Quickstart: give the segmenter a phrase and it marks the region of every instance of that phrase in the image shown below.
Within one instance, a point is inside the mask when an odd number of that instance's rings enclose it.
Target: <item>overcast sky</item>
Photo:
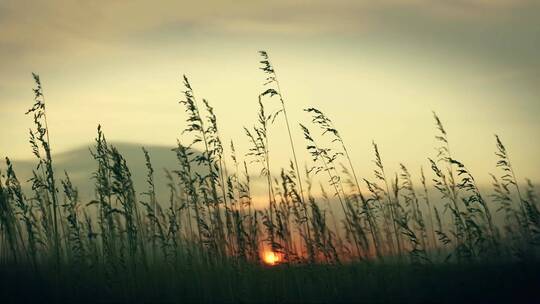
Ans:
[[[435,110],[446,125],[454,155],[471,168],[479,180],[488,181],[487,173],[495,171],[494,134],[499,134],[507,145],[519,178],[529,177],[540,181],[540,55],[540,1],[497,0],[266,1],[17,1],[1,0],[0,8],[0,155],[20,159],[32,157],[26,137],[32,120],[23,113],[32,103],[32,72],[40,73],[45,91],[53,152],[61,152],[92,143],[98,122],[102,124],[109,140],[160,145],[174,145],[184,126],[183,107],[177,103],[181,96],[181,74],[190,76],[196,96],[208,98],[217,113],[224,141],[233,139],[243,153],[248,145],[241,128],[256,122],[257,97],[265,77],[258,68],[258,50],[267,49],[275,66],[292,120],[305,123],[308,119],[301,109],[315,105],[333,118],[350,147],[355,162],[364,176],[372,166],[371,139],[379,144],[384,160],[392,170],[402,161],[415,173],[435,155],[433,138],[435,130],[430,111]],[[271,131],[271,151],[277,167],[287,165],[288,154],[282,120]],[[294,122],[297,146],[303,145],[301,133]]]

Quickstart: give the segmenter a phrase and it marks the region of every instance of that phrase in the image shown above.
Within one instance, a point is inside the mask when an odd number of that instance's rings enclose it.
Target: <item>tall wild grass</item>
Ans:
[[[128,163],[119,150],[108,143],[103,128],[98,125],[96,138],[90,150],[95,163],[93,175],[94,194],[91,200],[82,200],[68,173],[55,171],[51,143],[54,127],[49,131],[44,92],[39,75],[34,74],[34,102],[26,114],[33,116],[34,124],[29,133],[29,142],[36,162],[30,181],[20,181],[10,159],[6,158],[0,181],[0,263],[6,267],[21,267],[41,276],[51,275],[52,284],[60,285],[66,279],[95,284],[105,293],[121,291],[118,299],[126,299],[131,292],[142,289],[157,297],[162,289],[171,292],[177,287],[193,299],[213,301],[213,292],[228,300],[254,300],[257,280],[265,276],[281,279],[266,279],[270,291],[290,287],[296,299],[312,299],[301,290],[303,274],[295,266],[308,266],[317,273],[328,294],[336,296],[336,286],[353,274],[339,274],[342,265],[355,265],[369,274],[375,264],[407,273],[407,265],[440,267],[519,261],[537,261],[540,241],[540,213],[537,193],[531,181],[517,179],[507,150],[500,137],[494,137],[494,150],[498,160],[491,175],[493,187],[490,192],[481,191],[472,172],[451,153],[450,136],[438,115],[433,113],[437,154],[427,158],[428,168],[421,168],[421,176],[415,176],[401,163],[399,172],[388,172],[384,163],[384,151],[373,141],[373,173],[358,172],[353,165],[353,158],[343,137],[331,119],[321,110],[311,107],[304,110],[311,124],[294,125],[287,115],[288,105],[268,53],[262,51],[260,60],[264,87],[257,100],[259,107],[254,126],[244,128],[246,136],[250,146],[247,155],[237,155],[233,141],[226,145],[220,136],[217,115],[208,100],[199,97],[188,78],[184,75],[181,105],[187,114],[185,128],[173,151],[177,158],[177,167],[166,169],[168,198],[160,201],[156,195],[155,172],[150,153],[142,147],[147,169],[145,189],[135,189]],[[270,153],[269,138],[284,130],[289,138],[290,162],[281,168]],[[255,208],[250,168],[258,170],[264,182],[265,208]],[[275,269],[265,269],[267,252],[273,253]],[[300,160],[297,152],[303,144],[312,159]],[[266,105],[273,99],[279,100],[279,110],[270,113]],[[305,143],[293,142],[293,133],[302,133]],[[22,191],[24,182],[31,183],[31,191]],[[151,279],[160,276],[160,285]]]

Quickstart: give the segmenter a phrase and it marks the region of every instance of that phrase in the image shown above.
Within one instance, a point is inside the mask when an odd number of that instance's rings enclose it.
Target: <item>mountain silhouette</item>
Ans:
[[[94,197],[94,180],[92,176],[97,169],[97,162],[93,159],[88,146],[83,146],[72,150],[53,155],[53,162],[56,180],[60,193],[62,192],[60,180],[65,178],[64,171],[67,172],[72,182],[78,188],[80,198],[83,202]],[[168,191],[166,188],[167,180],[164,169],[171,171],[178,169],[179,164],[172,146],[146,145],[144,147],[149,153],[154,171],[154,177],[157,195],[160,198],[166,199]],[[146,178],[148,170],[145,163],[144,155],[142,149],[142,145],[133,143],[113,142],[108,145],[116,147],[126,160],[131,173],[137,194],[139,194],[146,191]],[[31,183],[27,182],[30,178],[37,164],[36,160],[12,160],[13,166],[27,196],[31,196]]]

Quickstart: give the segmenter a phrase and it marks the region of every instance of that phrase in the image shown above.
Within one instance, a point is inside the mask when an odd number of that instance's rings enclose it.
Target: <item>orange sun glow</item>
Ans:
[[[276,265],[280,260],[279,256],[275,253],[271,251],[268,251],[264,253],[263,258],[264,262],[269,265]]]

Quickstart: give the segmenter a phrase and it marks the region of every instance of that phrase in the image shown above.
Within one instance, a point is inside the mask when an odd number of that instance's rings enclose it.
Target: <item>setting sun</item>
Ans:
[[[264,253],[263,259],[266,264],[271,265],[275,265],[280,262],[280,258],[279,258],[278,254],[275,253],[271,251],[268,251]]]

